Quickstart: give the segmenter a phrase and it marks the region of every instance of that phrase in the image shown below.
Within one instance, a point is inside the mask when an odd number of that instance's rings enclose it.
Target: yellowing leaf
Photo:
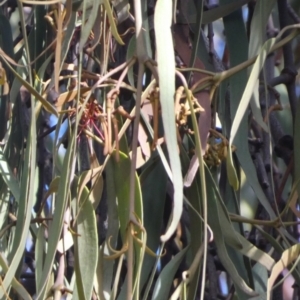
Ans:
[[[270,300],[271,298],[271,290],[273,286],[275,281],[280,273],[292,263],[299,256],[300,252],[300,244],[296,244],[291,247],[283,252],[281,258],[274,266],[271,272],[270,276],[268,280],[267,291],[267,299]]]
[[[56,107],[60,107],[67,102],[74,100],[76,98],[78,91],[77,89],[73,89],[75,90],[68,91],[63,93],[59,95],[55,104]],[[88,88],[82,87],[80,90],[81,95],[90,90],[90,88]]]
[[[117,30],[117,28],[114,20],[112,11],[111,6],[109,2],[109,0],[103,0],[103,3],[108,17],[111,28],[111,30],[112,34],[116,40],[120,45],[124,45],[124,43],[119,34]]]

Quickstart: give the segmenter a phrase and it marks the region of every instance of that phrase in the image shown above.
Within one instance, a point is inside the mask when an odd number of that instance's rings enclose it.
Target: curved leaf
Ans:
[[[92,7],[88,9],[90,9],[91,10],[87,20],[86,24],[82,24],[82,28],[81,33],[79,45],[79,51],[82,51],[84,46],[88,39],[97,17],[100,13],[99,8],[99,1],[97,0],[93,0],[92,3]],[[86,10],[86,14],[88,13]],[[85,20],[82,21],[85,22]]]
[[[156,282],[153,293],[152,298],[152,300],[163,300],[168,299],[168,297],[173,280],[174,277],[177,271],[180,264],[184,258],[186,253],[188,249],[188,247],[186,247],[174,256],[174,257],[164,268],[160,274]]]
[[[108,18],[110,23],[111,29],[112,34],[116,40],[120,45],[124,45],[124,43],[118,32],[113,16],[113,15],[110,3],[109,4],[109,0],[103,0],[103,4],[105,8]]]
[[[175,84],[174,78],[175,74],[175,60],[172,36],[171,32],[172,12],[172,0],[158,0],[156,5],[154,19],[155,33],[157,49],[157,55],[160,95],[160,100],[162,111],[162,117],[164,128],[164,133],[172,172],[174,191],[174,195],[173,216],[172,221],[166,233],[161,238],[162,241],[166,241],[169,239],[176,229],[182,213],[183,199],[183,183],[181,171],[181,166],[178,153],[175,118],[174,115],[174,106]]]
[[[18,180],[15,177],[7,161],[1,148],[0,149],[0,175],[8,187],[15,198],[16,201],[18,202],[20,198],[20,188]]]
[[[75,269],[76,279],[76,285],[75,294],[73,295],[73,299],[91,299],[94,280],[94,275],[96,270],[98,257],[98,240],[96,220],[94,209],[89,197],[88,189],[83,189],[81,193],[78,189],[75,199],[76,202],[78,196],[80,197],[78,205],[78,211],[77,212],[78,216],[75,229],[78,235],[74,236]],[[75,184],[76,181],[72,183]],[[80,186],[77,187],[80,189]]]
[[[280,259],[274,266],[269,277],[267,285],[267,299],[270,300],[271,298],[271,290],[273,286],[275,281],[280,273],[292,263],[295,259],[299,257],[300,251],[300,244],[296,244],[291,247],[283,252]]]

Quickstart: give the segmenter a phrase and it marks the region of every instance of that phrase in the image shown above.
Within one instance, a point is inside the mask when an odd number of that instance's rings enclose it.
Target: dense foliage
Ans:
[[[300,95],[297,74],[299,65],[300,2],[284,0],[206,0],[151,0],[147,1],[131,0],[5,0],[0,3],[0,237],[1,299],[256,299],[299,299],[300,273],[299,265],[299,232],[300,154],[296,150],[300,144]]]

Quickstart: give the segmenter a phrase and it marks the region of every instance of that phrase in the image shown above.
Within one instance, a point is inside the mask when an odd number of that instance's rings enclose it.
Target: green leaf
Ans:
[[[117,163],[112,157],[112,164],[114,172],[114,178],[118,207],[118,213],[120,224],[120,228],[121,236],[124,242],[126,238],[126,233],[127,227],[129,223],[129,194],[130,180],[128,175],[128,171],[130,168],[131,163],[129,158],[124,153],[120,152],[119,155],[120,160]],[[136,174],[135,205],[135,210],[134,212],[141,222],[143,222],[143,214],[142,207],[141,194],[140,183],[137,175]]]
[[[264,43],[265,39],[265,29],[270,16],[270,14],[276,2],[275,0],[269,1],[259,1],[256,3],[251,22],[250,34],[249,49],[249,58],[256,56],[260,51]],[[251,108],[255,119],[262,128],[268,133],[268,128],[263,120],[260,107],[258,91],[258,82],[257,80],[255,91],[250,102]],[[264,78],[265,89],[266,85],[266,78]]]
[[[196,28],[194,37],[195,37],[193,41],[192,48],[191,59],[190,57],[189,67],[194,67],[195,62],[197,53],[198,53],[198,48],[201,35],[201,33],[202,27],[201,29],[203,14],[203,2],[202,0],[197,2],[197,8],[198,12],[197,13]]]
[[[2,283],[3,289],[0,289],[0,298],[3,298],[3,290],[6,291],[12,282],[22,258],[28,236],[31,218],[31,211],[36,199],[35,193],[36,191],[36,151],[36,122],[35,115],[32,113],[30,127],[27,139],[27,145],[25,153],[24,166],[24,171],[21,179],[20,198],[17,216],[16,232],[14,237],[12,249],[8,256],[8,260],[10,261],[10,266]],[[34,107],[34,101],[32,98],[31,103],[32,107]]]
[[[271,0],[267,1],[259,0],[256,4],[254,10],[251,22],[250,34],[249,47],[249,58],[251,58],[257,55],[260,51],[264,43],[266,37],[265,36],[265,31],[270,15],[271,12],[276,2],[275,0]]]
[[[89,198],[89,194],[87,189],[83,189],[80,197],[76,214],[78,216],[75,228],[78,235],[74,236],[75,271],[76,275],[76,288],[72,299],[91,299],[93,287],[95,271],[96,271],[98,256],[98,241],[96,219],[92,203]],[[79,190],[80,186],[77,187],[77,195],[73,195],[75,201],[77,201],[80,192]],[[78,184],[77,180],[73,180],[73,184]]]
[[[4,232],[5,229],[9,222],[9,214],[11,211],[12,203],[11,199],[12,195],[10,191],[3,181],[0,178],[0,200],[1,198],[0,207],[0,228],[2,232],[0,237],[1,239],[0,248],[0,252],[6,255],[9,250],[9,245],[10,241],[5,238],[5,232],[7,235],[7,231]]]
[[[298,102],[297,108],[295,116],[294,133],[294,149],[300,149],[300,103]],[[300,181],[300,151],[294,151],[294,171],[295,173],[294,184]],[[298,183],[297,186],[298,195],[300,195],[300,186]]]
[[[135,35],[133,35],[130,40],[128,44],[126,56],[126,61],[129,61],[135,54],[136,56],[136,39]],[[133,65],[128,71],[127,75],[129,83],[130,83],[134,88],[135,84],[133,69]]]
[[[213,9],[208,10],[203,13],[202,23],[204,24],[208,24],[213,22],[228,15],[241,7],[251,1],[249,0],[241,0],[237,1],[234,1],[230,3],[226,4],[219,5],[219,6]]]
[[[150,159],[149,163],[147,167],[140,176],[141,186],[143,198],[144,222],[144,227],[147,233],[147,245],[155,254],[160,244],[160,235],[163,221],[167,184],[167,176],[162,163],[157,157]],[[145,284],[148,278],[155,261],[155,258],[149,255],[145,255],[141,276],[141,288]],[[153,222],[153,217],[155,214],[156,222]],[[154,185],[156,189],[152,189]]]
[[[208,207],[208,213],[209,217],[218,215],[218,220],[221,225],[221,229],[225,242],[229,245],[237,249],[242,249],[243,246],[237,234],[232,225],[229,217],[228,212],[224,204],[220,194],[217,186],[208,168],[206,168],[205,171],[207,183],[208,188],[213,191],[214,197],[209,200]]]
[[[35,252],[35,262],[36,266],[35,271],[35,280],[36,286],[38,286],[39,280],[42,274],[44,258],[44,253],[46,253],[45,244],[46,246],[45,241],[44,235],[45,233],[45,229],[43,225],[41,225],[38,230],[37,237],[36,235]]]
[[[87,171],[82,172],[79,179],[79,189],[78,196],[81,196],[81,194],[83,190],[86,186],[89,181],[94,184],[91,187],[90,196],[90,200],[93,204],[95,210],[96,209],[100,201],[102,195],[103,189],[103,179],[102,174],[103,168],[104,167],[100,166],[99,167],[91,169]]]
[[[226,270],[229,274],[234,284],[244,293],[252,296],[256,296],[256,294],[246,283],[239,274],[235,266],[229,256],[225,244],[225,237],[224,235],[225,233],[223,221],[226,220],[224,217],[221,219],[222,214],[219,214],[219,212],[222,213],[222,210],[218,210],[216,193],[211,182],[210,176],[208,171],[206,169],[207,179],[207,196],[209,200],[207,204],[208,206],[208,222],[214,234],[214,240],[217,248],[217,252],[221,262]],[[229,236],[233,237],[232,234]]]
[[[76,11],[72,11],[71,15],[70,20],[66,29],[64,32],[63,40],[62,42],[61,49],[61,53],[60,58],[61,56],[61,62],[59,70],[60,72],[65,61],[67,55],[69,51],[71,42],[74,35],[75,28],[75,24],[77,19],[77,13]],[[51,80],[48,86],[48,87],[52,88],[54,85],[54,77],[55,73],[53,71],[52,75]],[[56,117],[57,116],[57,112],[55,112]]]
[[[276,39],[272,38],[265,42],[265,43],[261,49],[260,53],[257,58],[253,67],[248,81],[244,91],[236,113],[235,117],[233,121],[232,126],[230,137],[231,146],[234,139],[235,139],[236,135],[245,113],[247,109],[255,86],[261,70],[264,64],[266,58],[270,50],[275,43]]]
[[[12,281],[12,286],[22,299],[27,300],[32,300],[31,296],[29,294],[22,284],[15,278],[13,278]],[[3,270],[4,273],[8,272],[9,268],[5,259],[0,252],[0,265]],[[5,295],[5,299],[7,299],[7,295]],[[2,289],[4,289],[4,286],[2,286]],[[7,289],[6,292],[8,292]]]
[[[280,259],[274,266],[269,277],[267,285],[267,298],[268,300],[272,299],[271,296],[272,288],[274,284],[275,281],[280,273],[291,264],[294,260],[298,258],[300,253],[300,244],[296,244],[291,247],[283,252]]]
[[[274,265],[275,263],[274,259],[268,254],[263,251],[259,249],[251,243],[243,236],[237,233],[242,243],[243,247],[239,251],[244,255],[250,258],[251,260],[259,262],[266,270],[270,271]]]
[[[182,213],[183,201],[183,183],[181,171],[181,166],[178,152],[176,129],[174,114],[174,105],[175,83],[174,77],[175,75],[175,61],[173,41],[171,32],[172,14],[172,0],[158,0],[156,4],[154,19],[155,34],[157,49],[157,56],[161,106],[162,110],[162,119],[164,128],[164,132],[172,174],[174,190],[174,200],[172,221],[166,233],[161,238],[162,241],[166,241],[169,239],[176,229]]]
[[[261,295],[257,297],[250,300],[262,300],[266,299],[267,284],[268,278],[268,272],[266,268],[262,265],[260,264],[255,264],[252,270],[254,281],[255,287],[255,291],[259,293]]]
[[[86,5],[86,9],[91,8],[93,5],[93,0],[73,0],[72,3],[72,10],[75,11],[82,11],[83,7],[83,5]]]
[[[1,30],[0,35],[0,47],[10,58],[14,60],[15,58],[14,51],[13,38],[12,33],[11,26],[8,19],[3,15],[1,10],[0,15],[0,26]],[[4,67],[6,71],[8,79],[8,81],[12,81],[12,72],[6,67]]]
[[[120,45],[124,45],[124,43],[118,32],[114,19],[112,11],[111,5],[109,2],[109,0],[103,0],[103,4],[105,8],[105,10],[107,14],[108,19],[111,27],[111,31],[113,36]]]
[[[14,75],[15,77],[34,97],[41,102],[44,107],[48,112],[52,113],[57,116],[57,112],[53,105],[51,104],[38,93],[29,83],[25,80],[12,68],[7,60],[3,57],[2,57],[5,64]]]
[[[237,147],[236,154],[248,181],[254,190],[259,200],[268,212],[271,218],[276,217],[257,179],[256,171],[249,152],[248,145],[248,129],[247,118],[244,117],[239,123],[240,123],[235,140],[231,142]],[[241,11],[239,10],[224,18],[225,32],[228,44],[228,48],[230,56],[229,59],[231,63],[231,67],[235,66],[247,60],[248,58],[248,42]],[[237,110],[241,101],[242,96],[244,92],[248,77],[247,74],[247,70],[243,70],[231,77],[229,81],[230,83],[230,113],[232,120],[237,114]],[[223,4],[233,1],[221,0],[220,3]],[[236,40],[239,39],[239,47],[236,47]],[[232,159],[228,164],[233,169]],[[231,148],[228,155],[231,160]],[[223,126],[228,125],[223,123]],[[227,87],[222,90],[226,90]],[[225,114],[225,111],[221,113]]]
[[[156,282],[153,293],[152,298],[152,300],[163,300],[168,299],[169,294],[171,286],[173,282],[174,277],[178,269],[180,264],[184,258],[188,249],[188,247],[186,247],[174,256],[172,260],[164,267],[159,276]]]
[[[47,281],[53,265],[54,259],[56,252],[58,242],[60,238],[63,224],[64,216],[69,197],[70,189],[71,182],[74,175],[74,171],[75,163],[74,165],[75,138],[76,137],[72,136],[63,162],[63,166],[61,174],[61,179],[59,182],[58,191],[55,204],[55,208],[53,217],[53,221],[49,228],[49,235],[51,238],[48,242],[48,248],[44,264],[43,271],[39,280],[39,284],[37,286],[37,299],[43,299],[45,294],[45,289]]]
[[[262,48],[259,55],[256,60],[251,72],[250,76],[244,91],[238,107],[233,121],[231,130],[228,150],[229,154],[227,158],[227,166],[229,174],[230,183],[234,184],[233,188],[237,189],[237,185],[235,183],[237,180],[236,173],[234,176],[234,166],[232,160],[231,146],[232,146],[242,122],[252,96],[254,88],[255,88],[257,80],[266,58],[269,51],[275,43],[276,39],[274,38],[267,41]],[[273,217],[274,213],[268,201],[261,200],[261,202],[271,216]],[[248,173],[244,170],[246,174]]]
[[[98,14],[100,14],[99,7],[100,6],[99,1],[95,0],[92,0],[92,7],[90,8],[86,8],[86,13],[85,16],[87,17],[88,12],[87,11],[88,10],[90,10],[90,14],[88,15],[88,19],[86,23],[82,25],[82,28],[80,38],[79,47],[79,51],[82,51],[84,46],[87,41],[89,37],[94,24]],[[82,21],[85,22],[85,20]]]
[[[203,236],[203,224],[198,214],[202,215],[201,214],[201,204],[202,202],[200,189],[201,189],[199,181],[197,175],[190,187],[186,189],[185,193],[190,203],[194,209],[188,208],[189,215],[190,225],[189,231],[190,229],[190,247],[191,257],[194,258],[202,244]],[[188,300],[194,299],[198,288],[199,282],[199,278],[201,269],[201,265],[200,263],[197,271],[196,269],[195,275],[190,280],[189,287]]]
[[[142,13],[142,27],[144,32],[143,36],[145,44],[146,52],[148,56],[149,57],[153,57],[152,50],[151,41],[150,32],[153,26],[153,19],[150,18],[153,16],[148,17],[148,11],[149,3],[146,1],[141,1]],[[152,22],[149,21],[152,20]]]
[[[107,215],[109,220],[108,225],[105,243],[101,246],[104,248],[101,252],[102,256],[99,259],[99,264],[97,272],[98,294],[103,293],[107,295],[111,294],[112,281],[114,273],[114,261],[105,259],[103,255],[110,255],[114,254],[108,249],[108,242],[113,249],[116,248],[118,236],[119,226],[118,212],[117,203],[116,188],[114,180],[114,169],[112,160],[109,160],[105,168],[106,176],[107,200],[107,204],[108,208]]]
[[[0,11],[0,46],[3,50],[10,58],[14,59],[13,39],[11,27],[8,19],[2,13],[2,11]],[[0,100],[0,120],[2,120],[0,124],[0,141],[3,139],[7,130],[7,107],[9,99],[9,95],[5,95],[1,93],[3,88],[1,85]],[[11,85],[12,77],[12,73],[10,69],[6,66],[4,66],[4,67],[6,74],[6,79],[9,85]]]
[[[119,160],[117,163],[114,158],[111,159],[113,170],[114,181],[115,187],[115,191],[117,198],[116,200],[118,204],[118,215],[120,226],[120,232],[123,244],[127,242],[127,237],[129,221],[129,210],[130,180],[130,176],[128,176],[128,172],[131,166],[131,162],[128,156],[121,152],[119,152]],[[136,174],[135,191],[135,208],[134,213],[137,218],[141,223],[142,227],[144,221],[143,210],[143,206],[141,190],[140,183],[138,176]],[[138,272],[138,268],[142,262],[141,251],[141,245],[135,245],[134,250],[135,258],[134,279],[139,281],[140,277],[136,275]],[[123,299],[123,294],[127,290],[123,288],[122,289],[118,299]],[[142,234],[139,233],[135,236],[140,239],[141,239]],[[123,287],[126,283],[126,278]]]
[[[47,42],[47,35],[44,34],[47,30],[47,24],[44,17],[47,13],[47,6],[41,5],[36,5],[34,8],[34,16],[35,14],[34,21],[35,23],[32,32],[34,33],[34,37],[32,41],[29,42],[32,43],[32,44],[34,51],[31,51],[34,53],[30,53],[31,57],[35,58],[36,57],[45,49],[45,45]],[[50,53],[49,49],[45,54],[38,59],[33,65],[35,70],[39,70],[44,63],[45,59],[46,61]],[[44,77],[39,77],[42,78]]]
[[[285,251],[284,250],[277,240],[271,235],[269,234],[265,231],[259,226],[255,226],[266,240],[271,243],[270,244],[273,248],[274,246],[275,251],[281,254]],[[298,272],[295,270],[293,270],[292,273],[293,277],[294,277],[296,282],[300,282],[300,279],[299,272]]]
[[[20,196],[20,186],[18,181],[15,177],[11,170],[9,165],[1,148],[0,149],[0,174],[2,178],[11,192],[15,198],[15,201],[19,202]]]
[[[130,15],[129,14],[130,4],[129,6],[128,0],[113,0],[111,1],[113,5],[117,16],[118,24],[120,24],[124,21],[128,19]]]

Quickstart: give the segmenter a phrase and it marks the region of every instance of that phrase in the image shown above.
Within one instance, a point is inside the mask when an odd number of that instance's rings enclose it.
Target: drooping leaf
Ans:
[[[177,146],[176,127],[174,115],[174,105],[175,83],[174,79],[175,73],[175,60],[171,28],[170,29],[172,18],[172,0],[158,0],[156,5],[154,19],[154,24],[156,35],[157,55],[158,69],[161,105],[162,109],[162,119],[164,127],[164,131],[172,173],[174,190],[174,197],[173,216],[172,221],[166,233],[161,237],[162,241],[167,241],[175,231],[182,213],[183,199],[182,189],[183,191],[183,182],[181,174],[181,167],[179,157],[176,152]]]
[[[11,284],[23,255],[29,230],[31,218],[31,211],[36,198],[35,194],[36,190],[36,120],[34,114],[32,114],[30,125],[30,129],[28,133],[27,144],[24,162],[24,171],[22,175],[20,190],[19,207],[17,215],[16,233],[14,237],[12,249],[8,256],[10,264],[9,268],[2,283],[3,289],[0,290],[0,298],[4,297],[2,292],[7,290]],[[31,103],[32,107],[34,107],[34,102],[32,98]]]
[[[173,280],[174,276],[177,271],[180,264],[184,258],[185,255],[188,249],[188,247],[187,247],[182,250],[169,262],[167,266],[165,266],[163,270],[160,274],[156,282],[153,293],[152,298],[152,300],[163,300],[168,299],[168,297]]]
[[[280,273],[286,268],[297,258],[298,258],[300,251],[300,245],[296,244],[291,247],[283,252],[280,259],[274,266],[269,277],[267,285],[267,299],[269,300],[273,298],[271,298],[272,292],[272,288],[274,284],[275,281]]]
[[[266,299],[267,283],[266,285],[268,278],[268,273],[266,268],[260,264],[255,264],[252,270],[253,272],[254,281],[255,287],[255,291],[259,293],[260,294],[259,296],[252,299],[250,300],[261,300]]]
[[[111,29],[112,34],[116,40],[120,45],[124,45],[124,43],[118,32],[116,25],[114,20],[112,11],[111,6],[108,0],[103,0],[103,4],[105,8],[108,18],[110,23]]]
[[[37,287],[37,299],[43,299],[46,291],[45,289],[47,281],[49,277],[53,263],[56,252],[58,242],[60,237],[63,224],[64,216],[67,204],[70,191],[70,187],[74,173],[74,152],[75,148],[74,145],[75,139],[71,138],[63,163],[63,166],[61,175],[61,179],[59,183],[57,195],[57,199],[60,199],[55,204],[55,209],[53,217],[53,221],[49,229],[49,236],[51,236],[48,245],[48,249],[44,264],[43,271],[39,280],[39,283]]]
[[[150,163],[144,170],[140,177],[141,182],[141,186],[143,197],[144,221],[144,226],[147,232],[147,245],[155,254],[159,246],[160,242],[159,236],[160,237],[162,225],[165,202],[164,200],[166,196],[167,182],[167,176],[163,166],[160,160],[158,160],[158,157],[153,155],[152,162],[150,159]],[[142,270],[141,277],[141,288],[146,282],[150,272],[155,262],[155,258],[150,256],[146,254]],[[153,218],[155,214],[157,222],[153,222]],[[153,190],[153,184],[157,187]]]
[[[230,113],[232,120],[236,115],[239,120],[238,124],[240,124],[239,129],[235,128],[237,136],[234,141],[230,141],[237,147],[236,154],[247,179],[254,190],[259,200],[266,209],[271,217],[272,218],[276,216],[270,206],[268,201],[257,179],[254,175],[256,171],[249,152],[247,137],[248,135],[248,125],[245,116],[241,121],[241,118],[237,116],[237,110],[241,101],[248,80],[247,71],[243,70],[231,77],[229,81],[230,83]],[[248,43],[241,11],[237,11],[224,18],[224,23],[226,36],[228,43],[228,48],[230,57],[231,67],[235,66],[245,61],[248,57]],[[230,170],[234,170],[234,168],[231,153],[231,148],[229,152],[227,164]],[[231,182],[236,183],[237,179],[236,174],[232,173],[230,177],[234,178]],[[239,47],[236,47],[235,41],[238,36]],[[223,0],[219,3],[224,4],[232,1]],[[223,89],[226,90],[227,86]]]
[[[239,1],[234,1],[226,4],[220,5],[220,6],[204,12],[203,14],[203,18],[202,23],[205,24],[211,23],[215,21],[228,15],[241,7],[251,1],[249,0],[241,0]]]
[[[234,284],[246,295],[256,296],[256,294],[246,283],[243,278],[239,275],[235,266],[229,256],[226,248],[224,236],[223,225],[221,222],[219,211],[217,207],[216,198],[216,194],[212,186],[213,185],[207,185],[207,196],[210,201],[208,201],[208,221],[210,226],[213,231],[214,235],[214,239],[217,249],[218,255],[223,265],[228,273],[229,273]]]
[[[32,299],[30,295],[21,283],[15,278],[13,278],[12,281],[12,286],[18,294],[21,297],[25,300],[32,300]],[[9,268],[9,267],[6,262],[4,257],[0,253],[0,265],[4,272],[7,272]],[[5,297],[9,296],[8,295],[8,290],[6,290],[6,294]],[[4,287],[3,288],[4,290]]]
[[[91,4],[92,4],[92,7],[88,8],[89,10],[89,14],[88,19],[86,23],[82,25],[82,29],[79,44],[79,51],[82,51],[84,46],[88,39],[90,35],[92,29],[94,25],[96,19],[100,12],[99,9],[101,2],[99,4],[99,1],[93,0]],[[87,18],[87,15],[88,11],[87,10],[85,15]],[[85,22],[85,20],[82,21]]]
[[[97,272],[97,280],[98,284],[97,288],[98,294],[104,293],[106,295],[110,295],[112,281],[114,277],[113,267],[115,261],[106,259],[104,256],[108,256],[113,254],[111,250],[108,248],[108,242],[113,249],[116,247],[117,243],[119,227],[118,211],[117,202],[116,190],[114,178],[114,170],[112,161],[110,160],[107,164],[105,169],[106,173],[107,204],[108,208],[107,214],[110,221],[109,220],[107,231],[107,236],[105,241],[102,246],[104,248],[101,252],[101,256],[99,256],[99,264]]]
[[[15,177],[9,165],[1,148],[0,149],[0,175],[8,187],[15,198],[16,201],[18,202],[20,198],[20,186],[18,181]]]
[[[94,274],[96,270],[98,257],[98,240],[96,222],[96,218],[93,206],[89,198],[89,194],[87,189],[83,189],[81,193],[79,185],[77,191],[77,197],[75,194],[75,202],[79,196],[79,200],[77,210],[77,220],[75,228],[78,235],[74,236],[75,267],[76,279],[76,289],[74,295],[74,299],[90,299],[92,294],[94,279]],[[75,179],[73,184],[77,183]]]
[[[125,240],[125,235],[129,221],[129,186],[130,188],[128,172],[130,169],[130,161],[128,157],[124,153],[120,152],[120,159],[118,163],[112,158],[114,173],[114,177],[116,193],[118,205],[118,214],[120,222],[120,227],[121,235],[124,242]],[[137,176],[136,177],[135,204],[135,210],[134,212],[139,219],[143,222],[143,213],[141,203],[141,192],[139,180]]]

